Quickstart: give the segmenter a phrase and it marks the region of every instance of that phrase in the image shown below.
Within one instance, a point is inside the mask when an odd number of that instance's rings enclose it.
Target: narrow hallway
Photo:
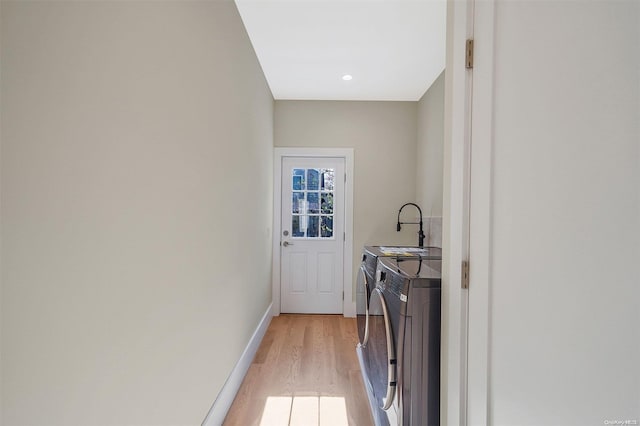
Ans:
[[[282,426],[291,425],[364,426],[372,424],[367,400],[354,347],[357,340],[356,320],[338,315],[281,315],[273,318],[225,421],[225,426]]]

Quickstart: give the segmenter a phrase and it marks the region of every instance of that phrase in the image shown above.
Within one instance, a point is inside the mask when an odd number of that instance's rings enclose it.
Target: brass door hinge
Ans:
[[[469,262],[467,261],[463,261],[462,264],[462,288],[464,289],[468,289],[469,287]]]
[[[473,68],[474,58],[474,40],[469,38],[466,42],[465,63],[467,69],[471,69]]]

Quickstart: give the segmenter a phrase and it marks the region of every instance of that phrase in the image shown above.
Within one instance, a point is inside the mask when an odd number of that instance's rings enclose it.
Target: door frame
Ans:
[[[473,4],[473,34],[475,42],[473,78],[470,168],[470,182],[469,249],[468,327],[467,352],[467,405],[466,412],[467,424],[480,425],[491,424],[490,397],[490,370],[491,356],[490,352],[491,314],[491,283],[493,255],[492,246],[493,156],[494,73],[495,23],[496,4],[494,0],[475,0]]]
[[[491,233],[492,229],[493,113],[495,26],[495,0],[448,0],[447,27],[447,70],[445,94],[445,152],[443,226],[443,297],[442,304],[443,334],[442,349],[441,422],[458,426],[491,424],[490,397],[491,332],[490,303],[492,251]],[[474,39],[473,69],[465,69],[465,45],[468,38]],[[469,289],[461,289],[461,265],[463,260],[469,261]]]
[[[356,311],[353,286],[353,189],[354,152],[352,148],[307,148],[275,147],[274,152],[273,183],[273,220],[272,257],[272,316],[278,316],[281,312],[281,272],[280,268],[281,260],[280,246],[282,202],[282,161],[284,157],[290,157],[343,158],[345,162],[346,181],[344,191],[345,202],[344,217],[344,228],[345,236],[343,250],[343,317],[356,317]]]

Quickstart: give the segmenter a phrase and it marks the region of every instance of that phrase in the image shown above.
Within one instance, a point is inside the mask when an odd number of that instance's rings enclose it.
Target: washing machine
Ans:
[[[357,352],[368,398],[376,426],[417,426],[440,425],[440,344],[441,260],[414,258],[401,258],[385,257],[377,260],[376,279],[369,300],[368,333],[365,345],[358,345]]]
[[[438,247],[389,246],[364,246],[362,253],[361,264],[358,272],[356,286],[356,305],[358,336],[358,345],[366,345],[367,335],[368,309],[369,301],[372,289],[375,284],[375,274],[379,258],[387,257],[400,258],[419,258],[428,260],[442,258],[442,250]]]

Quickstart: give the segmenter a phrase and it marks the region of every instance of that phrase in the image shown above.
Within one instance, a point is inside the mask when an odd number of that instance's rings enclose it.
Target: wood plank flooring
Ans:
[[[262,342],[225,420],[224,426],[298,426],[302,425],[327,426],[368,426],[373,424],[355,350],[357,339],[356,319],[334,315],[281,315],[273,318]]]

